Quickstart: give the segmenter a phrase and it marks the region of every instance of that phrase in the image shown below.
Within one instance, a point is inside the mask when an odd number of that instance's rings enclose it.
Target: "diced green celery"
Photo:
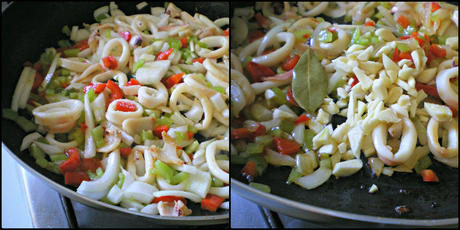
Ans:
[[[437,38],[437,44],[441,45],[445,45],[446,43],[446,39],[449,38],[449,35],[443,35],[445,36],[441,36]]]
[[[111,205],[116,205],[116,204],[110,201],[107,197],[106,195],[105,197],[104,197],[99,201],[105,202],[103,203],[107,203]]]
[[[34,131],[38,128],[38,125],[22,116],[18,116],[15,120],[15,121],[24,131],[28,133]]]
[[[70,36],[71,32],[70,28],[66,25],[62,28],[61,32],[67,35],[68,36]]]
[[[328,31],[330,30],[325,29],[325,30],[320,31],[318,35],[318,40],[321,42],[323,42],[327,43],[332,42],[333,37],[332,32]]]
[[[180,40],[172,38],[173,37],[169,37],[168,40],[169,47],[174,49],[175,50],[180,50],[181,46],[182,48],[182,42],[181,44]]]
[[[64,54],[68,57],[76,57],[80,51],[78,48],[76,49],[68,49],[64,50]]]
[[[104,144],[104,139],[103,134],[104,136],[104,130],[102,126],[100,125],[91,130],[91,133],[95,143],[98,148],[103,146]]]
[[[175,132],[177,142],[182,142],[180,141],[184,140],[188,139],[188,134],[184,132],[178,131],[174,131],[174,134]]]
[[[358,40],[357,44],[364,46],[366,46],[370,44],[370,40],[368,38],[364,38],[362,37]]]
[[[48,164],[48,161],[44,158],[37,158],[35,162],[36,164],[43,168],[46,168]]]
[[[371,43],[372,45],[377,44],[379,43],[379,39],[378,36],[372,36],[371,39]]]
[[[252,154],[261,154],[263,152],[264,148],[265,147],[261,144],[257,143],[248,143],[247,146],[246,153],[251,155]]]
[[[111,30],[109,29],[108,28],[105,32],[105,38],[111,38]]]
[[[47,96],[51,96],[55,95],[55,93],[54,89],[46,89],[45,94]]]
[[[67,155],[63,154],[52,154],[54,155],[50,155],[51,162],[52,160],[53,162],[56,161],[64,160],[68,159]]]
[[[264,192],[269,193],[271,192],[271,190],[269,186],[264,184],[253,182],[251,182],[250,181],[249,186]]]
[[[330,159],[329,155],[325,154],[321,154],[320,159],[320,166],[326,167],[327,168],[332,169],[331,159]]]
[[[390,9],[390,3],[388,2],[380,2],[378,3],[384,7],[384,8],[389,9]]]
[[[32,157],[33,156],[35,159],[40,158],[44,158],[46,154],[45,153],[39,146],[34,143],[32,143],[29,147],[29,151]]]
[[[293,167],[288,177],[288,179],[286,183],[289,184],[290,184],[295,181],[295,179],[300,177],[303,175],[299,173],[295,167]]]
[[[353,45],[351,44],[356,44],[360,38],[360,27],[357,27],[354,32],[351,39],[350,44]]]
[[[312,149],[313,145],[313,138],[316,134],[315,133],[312,129],[305,129],[304,134],[304,147],[307,149]]]
[[[281,137],[281,136],[283,132],[283,130],[279,127],[273,127],[267,132],[269,133],[276,137]]]
[[[67,48],[71,47],[70,42],[69,44],[68,40],[64,40],[66,39],[58,41],[58,46],[62,48]]]
[[[199,146],[199,142],[196,140],[186,147],[184,151],[188,154],[195,152]]]
[[[187,131],[192,132],[190,133],[196,134],[198,130],[197,130],[196,126],[192,125],[190,125],[187,127]]]
[[[173,119],[170,118],[166,116],[162,116],[161,118],[156,120],[156,125],[168,125],[168,127],[172,127],[171,126],[173,123]]]
[[[158,175],[159,175],[165,179],[169,184],[175,174],[175,170],[170,167],[161,161],[160,160],[156,160],[154,164],[155,167],[152,169],[152,173]]]
[[[142,143],[146,141],[144,140],[153,140],[154,138],[154,136],[152,130],[142,130],[141,133],[140,138],[141,136],[141,141]]]
[[[208,48],[208,45],[199,41],[197,38],[197,36],[196,38],[195,36],[191,38],[193,42],[202,48]]]
[[[243,67],[246,67],[246,64],[251,61],[252,61],[252,57],[248,56],[246,56],[244,60],[243,60],[241,64],[242,64]]]
[[[15,121],[18,116],[17,112],[9,108],[3,108],[2,111],[2,117],[7,119]]]
[[[410,48],[408,44],[402,43],[397,43],[397,49],[401,51],[402,52],[406,52],[410,51]]]
[[[243,156],[237,155],[232,155],[230,158],[231,165],[232,164],[241,164],[245,165],[248,161],[248,158]]]
[[[215,159],[218,160],[229,160],[229,157],[225,154],[221,154],[223,153],[219,154],[216,154]]]
[[[426,156],[421,157],[416,163],[414,167],[414,170],[418,173],[419,173],[423,170],[429,168],[427,167],[431,166],[432,162],[429,156],[428,155],[424,155]]]
[[[272,87],[272,91],[275,93],[276,97],[275,95],[274,99],[277,103],[281,105],[287,103],[286,95],[282,90],[277,87],[274,87],[273,89]]]
[[[219,86],[215,86],[214,88],[213,86],[213,90],[217,92],[225,94],[223,93],[225,93],[225,89],[223,87]]]
[[[299,29],[301,30],[297,30],[293,32],[293,33],[297,39],[303,42],[307,42],[308,41],[308,37],[311,35],[312,31],[309,29]]]
[[[257,136],[254,138],[254,142],[257,143],[261,144],[265,147],[268,147],[272,145],[273,143],[273,136],[271,135],[259,135],[261,136]]]
[[[180,183],[186,179],[188,178],[188,173],[186,172],[180,172],[178,173],[172,177],[171,181],[170,182],[171,185],[176,185]]]
[[[97,16],[95,17],[97,18],[95,18],[97,22],[101,22],[102,20],[107,18],[107,15],[105,14],[101,14]]]
[[[282,130],[287,133],[291,133],[294,128],[294,121],[285,119],[283,119],[280,124],[280,126],[281,130]]]
[[[145,59],[140,59],[134,64],[133,69],[133,71],[136,72],[139,68],[143,66],[145,62]]]
[[[212,177],[212,179],[211,186],[214,187],[223,187],[224,183],[222,181],[215,177]]]
[[[123,184],[124,184],[125,176],[124,174],[120,172],[118,176],[117,186],[120,188],[122,188]]]
[[[378,19],[382,18],[383,16],[384,15],[380,12],[377,13],[373,16]],[[380,20],[379,19],[379,21],[380,21]]]

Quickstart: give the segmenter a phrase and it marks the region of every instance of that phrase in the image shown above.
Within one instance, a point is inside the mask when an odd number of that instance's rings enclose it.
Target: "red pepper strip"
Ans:
[[[229,36],[229,28],[228,28],[224,31],[223,32],[223,36]]]
[[[76,186],[77,187],[84,181],[90,181],[89,177],[86,171],[69,171],[64,175],[65,179],[65,184],[70,185]]]
[[[81,162],[80,167],[79,165],[79,169],[80,171],[84,171],[86,172],[88,170],[95,172],[100,167],[102,168],[101,160],[97,158],[84,158],[80,160]]]
[[[354,73],[353,78],[354,80],[351,85],[350,89],[354,87],[355,85],[359,83],[359,79],[357,78],[355,74]]]
[[[132,36],[130,32],[126,31],[121,31],[123,32],[119,32],[119,33],[123,39],[127,41],[128,42],[130,41],[131,37]]]
[[[91,84],[87,85],[83,88],[83,92],[86,93],[91,87],[94,90],[96,94],[98,94],[104,91],[105,87],[106,87],[106,83],[95,84],[89,83]]]
[[[302,123],[306,123],[311,120],[310,118],[305,115],[302,115],[298,117],[298,119],[293,123],[296,125]]]
[[[421,48],[422,47],[428,42],[428,44],[430,40],[428,36],[425,33],[425,36],[421,36],[416,32],[415,31],[411,34],[411,38],[412,37],[417,40]]]
[[[399,55],[399,51],[396,47],[393,54],[393,56],[392,61],[397,63],[399,61],[397,59]]]
[[[251,179],[257,176],[257,172],[255,162],[251,160],[252,161],[247,162],[243,169],[242,168],[241,172],[243,175],[243,176],[251,178]]]
[[[80,124],[80,128],[83,133],[85,133],[86,130],[88,126],[86,126],[85,122],[83,122]]]
[[[78,48],[81,51],[86,49],[89,48],[88,41],[88,39],[84,40],[76,44],[70,48],[68,49],[74,49]]]
[[[422,90],[427,94],[432,96],[438,99],[441,99],[438,94],[437,89],[435,86],[426,85],[421,83],[416,83],[415,86],[416,90],[418,91]]]
[[[179,73],[172,76],[168,78],[167,77],[166,83],[167,83],[169,87],[171,87],[175,85],[181,81],[184,74],[183,72],[181,73]]]
[[[193,138],[194,134],[192,132],[188,131],[187,130],[188,140],[191,140]]]
[[[407,59],[412,60],[411,54],[408,50],[408,52],[400,52],[398,56],[397,61],[399,61],[403,59]]]
[[[157,60],[167,60],[169,56],[173,51],[173,48],[171,48],[163,52],[159,52],[157,56]]]
[[[108,80],[106,84],[106,87],[111,90],[111,94],[109,99],[109,103],[106,105],[108,105],[115,100],[124,98],[123,97],[123,93],[122,91],[117,84],[110,80]]]
[[[182,48],[186,48],[187,46],[187,38],[186,37],[182,37],[181,39],[180,37],[180,41],[182,45],[181,49]]]
[[[246,139],[251,137],[251,132],[246,128],[239,128],[231,130],[231,140]]]
[[[70,171],[73,171],[79,167],[81,163],[78,152],[76,148],[70,148],[65,151],[65,153],[69,158],[62,162],[59,166],[60,169],[63,175]]]
[[[183,197],[179,196],[162,196],[160,197],[155,197],[152,201],[151,203],[159,203],[160,201],[167,202],[172,202],[180,200],[184,203],[185,206],[187,204],[187,200]]]
[[[42,83],[44,79],[41,74],[37,71],[34,77],[34,80],[33,85],[31,91],[32,92],[37,92],[38,87],[41,86]]]
[[[165,131],[163,132],[168,132],[169,128],[169,126],[167,125],[161,125],[154,127],[154,128],[153,132],[155,136],[156,136],[160,139],[162,139],[162,132]]]
[[[259,39],[265,36],[266,35],[262,32],[264,31],[258,30],[255,30],[251,31],[247,37],[247,38],[251,44],[254,41]]]
[[[204,62],[205,58],[203,57],[199,57],[201,58],[195,58],[192,62],[192,63],[197,62],[201,63],[202,64]]]
[[[439,182],[439,179],[433,170],[429,169],[424,169],[426,170],[422,170],[420,173],[423,178],[423,181],[428,182]]]
[[[300,106],[296,101],[291,90],[292,89],[288,89],[288,93],[286,94],[286,98],[288,102],[297,107],[301,107]]]
[[[209,192],[203,200],[202,198],[201,205],[201,209],[207,210],[212,212],[216,212],[219,206],[223,203],[225,199],[219,196],[210,193]]]
[[[250,74],[254,83],[259,82],[261,82],[261,77],[274,76],[274,72],[269,68],[263,65],[256,63],[252,62],[248,62],[246,66],[246,68]]]
[[[131,148],[129,147],[125,148],[120,148],[120,155],[123,157],[127,158],[131,152]]]
[[[446,55],[446,49],[441,48],[437,45],[436,44],[432,44],[430,47],[430,53],[431,53],[436,57],[440,58],[444,58]]]
[[[116,69],[118,65],[117,62],[117,61],[113,55],[109,55],[109,56],[102,58],[102,59],[104,66],[110,70]]]
[[[374,26],[375,25],[374,22],[370,21],[367,22],[363,25],[368,26]]]
[[[116,111],[128,112],[132,112],[136,111],[137,108],[135,104],[130,102],[122,101],[117,101],[116,104]]]
[[[125,86],[127,86],[140,85],[139,81],[133,78],[131,78],[127,83]]]
[[[397,24],[398,22],[403,28],[407,28],[410,24],[410,22],[408,18],[402,15],[400,15],[397,20]]]
[[[252,137],[256,137],[261,135],[265,135],[266,133],[266,127],[262,125],[259,123],[258,122],[258,126],[255,131],[252,132]]]
[[[441,8],[439,4],[435,2],[432,2],[431,5],[432,6],[431,11],[432,13]]]
[[[299,60],[300,58],[300,56],[299,55],[295,55],[291,57],[290,57],[284,62],[281,64],[281,68],[286,71],[288,71],[292,69],[294,69],[294,68]]]
[[[274,142],[279,153],[283,155],[290,155],[299,151],[300,150],[300,146],[297,142],[280,138],[278,137],[274,137]]]

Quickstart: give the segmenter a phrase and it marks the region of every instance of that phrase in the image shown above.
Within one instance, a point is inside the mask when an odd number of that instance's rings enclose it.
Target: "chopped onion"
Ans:
[[[49,155],[64,154],[65,151],[66,150],[58,146],[49,144],[42,143],[37,141],[33,141],[33,143],[34,143],[39,147],[46,153]]]
[[[325,167],[321,167],[309,175],[298,178],[295,179],[295,183],[307,189],[313,189],[321,185],[327,181],[330,177],[332,174],[332,170]]]
[[[292,157],[289,155],[284,155],[277,152],[268,148],[266,148],[265,156],[264,154],[264,159],[269,163],[276,166],[295,166],[296,164],[296,160]]]
[[[22,72],[19,79],[18,83],[17,83],[13,97],[11,108],[12,110],[17,111],[19,106],[19,102],[22,96],[21,95],[23,91],[29,75],[29,73],[32,68],[28,67],[25,67]]]
[[[40,133],[36,132],[33,133],[31,133],[24,137],[24,138],[21,145],[20,150],[21,151],[22,151],[28,148],[32,143],[33,142],[37,140],[39,138],[43,136]]]
[[[202,198],[195,194],[190,192],[182,191],[168,190],[164,190],[162,191],[158,191],[153,193],[154,197],[169,196],[181,196],[190,200],[196,203],[202,202],[200,201],[204,198]]]

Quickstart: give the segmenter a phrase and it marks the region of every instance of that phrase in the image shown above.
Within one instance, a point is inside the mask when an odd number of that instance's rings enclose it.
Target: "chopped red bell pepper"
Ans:
[[[363,25],[368,26],[374,26],[375,25],[374,22],[370,21],[367,22]]]
[[[184,203],[185,206],[187,204],[187,200],[183,197],[179,196],[162,196],[160,197],[155,197],[152,201],[151,203],[159,203],[160,201],[167,202],[172,202],[180,200]]]
[[[166,83],[167,83],[169,87],[171,87],[175,85],[181,81],[183,76],[185,73],[181,72],[183,73],[179,73],[172,76],[168,78],[167,77]]]
[[[76,44],[69,49],[74,49],[78,48],[81,51],[86,49],[89,48],[88,41],[88,39],[84,40]]]
[[[125,148],[120,148],[120,155],[123,157],[127,158],[131,152],[132,149],[129,147]]]
[[[119,32],[119,33],[123,39],[127,41],[128,42],[129,42],[132,36],[130,32],[128,31],[121,31],[123,32]]]
[[[42,83],[44,79],[41,74],[37,71],[34,77],[34,80],[33,85],[31,91],[32,92],[37,92],[37,90]]]
[[[129,112],[133,112],[137,110],[137,106],[133,103],[125,101],[122,101],[120,100],[116,102],[116,111]]]
[[[203,200],[202,198],[201,205],[201,209],[207,210],[212,212],[216,212],[219,206],[223,203],[225,199],[219,196],[210,193],[209,192]]]
[[[84,158],[80,160],[81,162],[80,167],[79,165],[79,169],[80,171],[84,171],[86,172],[88,170],[95,172],[96,172],[97,169],[101,167],[102,168],[101,160],[97,158]]]
[[[289,87],[288,92],[286,95],[286,98],[288,102],[297,107],[301,107],[300,106],[296,101],[290,88]]]
[[[256,176],[257,176],[257,172],[255,162],[251,160],[252,161],[248,161],[241,171],[241,173],[244,175],[242,176],[248,177],[252,179]]]
[[[298,117],[298,119],[293,123],[296,125],[302,123],[306,123],[311,120],[310,118],[305,115],[302,115]]]
[[[257,22],[259,27],[264,27],[262,26],[266,24],[268,19],[265,17],[259,12],[255,15],[255,18]]]
[[[251,136],[251,132],[246,128],[239,128],[231,130],[231,140],[244,139],[250,138]]]
[[[274,142],[277,149],[280,154],[286,155],[290,155],[299,151],[300,150],[300,146],[297,142],[281,138],[277,137],[274,137]]]
[[[131,78],[127,83],[125,86],[127,86],[140,85],[139,81],[137,79]]]
[[[261,82],[261,77],[263,77],[274,76],[274,72],[269,68],[263,65],[256,63],[252,62],[248,62],[246,66],[246,68],[250,74],[254,83],[257,82]]]
[[[437,91],[437,88],[435,86],[427,85],[426,85],[422,83],[418,83],[418,81],[415,85],[416,90],[418,91],[422,90],[427,94],[432,96],[438,99],[441,99]]]
[[[79,167],[81,163],[80,158],[78,152],[76,148],[70,148],[65,151],[65,153],[68,157],[68,159],[67,159],[60,164],[59,167],[63,175],[70,171],[73,171]]]
[[[195,58],[192,62],[192,63],[197,62],[201,63],[202,64],[204,62],[205,58],[203,57],[198,57],[200,58]]]
[[[182,48],[186,48],[187,46],[187,38],[186,37],[182,37],[181,39],[180,37],[180,41],[182,45]]]
[[[109,103],[106,105],[108,105],[115,100],[124,98],[123,97],[123,93],[119,86],[114,82],[110,80],[108,80],[106,84],[106,87],[111,90],[111,94],[109,99]]]
[[[117,62],[117,61],[113,55],[109,55],[109,56],[102,58],[102,59],[104,66],[110,70],[116,69],[118,65]]]
[[[167,60],[170,54],[172,54],[173,50],[173,48],[171,48],[163,52],[159,52],[157,56],[157,60]]]
[[[250,34],[247,37],[247,38],[251,44],[254,41],[259,39],[260,38],[264,37],[266,35],[262,32],[264,31],[258,30],[254,30],[248,33]]]
[[[403,28],[407,28],[410,24],[410,22],[408,18],[402,15],[400,15],[397,20],[397,24],[398,22]]]
[[[431,5],[431,11],[432,13],[441,8],[441,6],[436,2],[432,2]]]
[[[224,31],[223,32],[223,36],[229,36],[229,28],[228,28]]]
[[[252,132],[252,137],[256,137],[261,135],[265,135],[266,133],[266,128],[265,126],[260,124],[259,122],[258,125],[258,126],[255,131]]]
[[[293,56],[288,58],[286,61],[281,64],[281,68],[286,71],[293,70],[300,58],[300,56],[296,54],[296,55]]]
[[[162,133],[163,131],[168,132],[169,128],[169,126],[167,125],[159,125],[155,127],[154,128],[153,132],[155,136],[156,136],[160,139],[162,139]]]
[[[90,181],[90,179],[86,171],[68,171],[64,176],[65,180],[65,184],[70,185],[72,185],[77,187],[84,181]]]
[[[194,134],[192,132],[188,131],[187,130],[188,140],[191,140],[193,138]]]
[[[354,87],[355,85],[359,83],[359,79],[357,78],[355,74],[353,74],[353,79],[354,79],[351,85],[350,89]]]
[[[440,47],[436,44],[432,44],[430,47],[430,53],[434,55],[435,57],[442,58],[446,57],[446,49]]]
[[[106,87],[106,83],[101,83],[97,84],[89,83],[91,84],[87,85],[83,88],[83,92],[85,93],[91,88],[96,92],[94,93],[98,94],[104,91],[105,87]]]
[[[422,47],[426,44],[430,42],[430,40],[427,34],[426,34],[423,36],[419,35],[419,33],[414,31],[411,35],[411,37],[412,37],[417,40],[420,46],[421,47]]]
[[[422,170],[420,173],[423,179],[423,181],[428,182],[439,182],[439,179],[434,171],[430,169],[424,169],[426,170]]]
[[[398,56],[397,61],[399,61],[403,59],[407,59],[412,60],[411,54],[408,50],[408,52],[400,52]]]

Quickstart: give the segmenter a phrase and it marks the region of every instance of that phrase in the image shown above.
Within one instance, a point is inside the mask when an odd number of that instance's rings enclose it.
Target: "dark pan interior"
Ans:
[[[295,184],[287,185],[286,183],[291,167],[277,167],[269,165],[262,176],[256,177],[255,182],[262,183],[270,186],[272,194],[295,201],[306,204],[338,211],[371,216],[395,218],[431,220],[440,219],[458,218],[458,170],[444,165],[432,159],[433,165],[429,167],[438,175],[440,183],[424,183],[420,175],[413,173],[401,173],[395,172],[392,177],[382,175],[378,177],[372,175],[372,171],[363,155],[364,166],[359,172],[351,176],[337,179],[333,176],[326,183],[315,189],[308,191]],[[244,166],[231,164],[231,177],[237,180],[247,184],[248,180],[239,173]],[[232,10],[236,7],[253,6],[255,3],[239,2],[231,4]],[[394,209],[398,206],[407,206],[411,212],[400,214]],[[369,195],[368,190],[372,184],[378,185],[379,191]],[[337,116],[333,116],[333,123],[339,124],[344,121]]]
[[[15,87],[23,68],[22,64],[27,61],[36,62],[47,47],[57,47],[57,41],[69,38],[60,31],[66,25],[70,26],[78,25],[81,29],[84,23],[92,24],[96,22],[93,17],[93,11],[102,6],[110,4],[107,2],[34,2],[28,3],[21,2],[12,4],[2,12],[2,108],[10,108]],[[38,166],[27,150],[20,152],[19,148],[26,133],[16,124],[12,121],[2,118],[2,141],[19,159],[39,173],[59,184],[75,191],[76,187],[64,185],[64,176],[52,173]],[[212,20],[229,16],[229,2],[188,2],[174,3],[180,8],[193,16],[196,12],[204,14]],[[138,10],[135,5],[139,2],[117,2],[118,7],[127,15],[145,13],[150,14],[150,7],[163,6],[163,2],[150,2],[148,7]],[[193,205],[193,216],[229,214],[227,210],[212,213],[200,209],[199,205]]]

